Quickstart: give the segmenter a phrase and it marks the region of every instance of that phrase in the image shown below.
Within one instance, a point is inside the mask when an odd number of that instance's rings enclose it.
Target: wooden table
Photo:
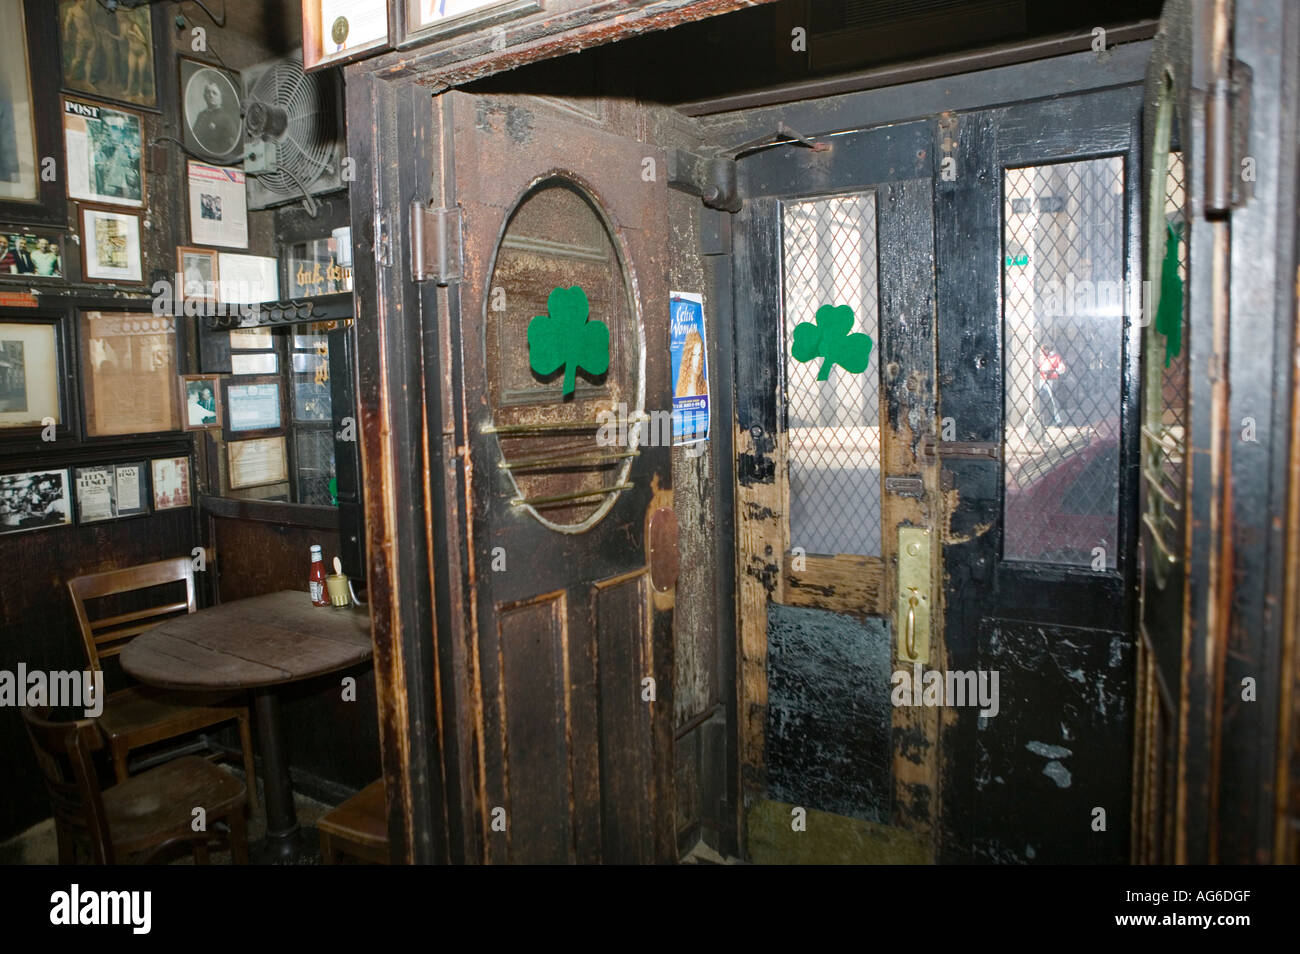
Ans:
[[[278,686],[343,669],[368,659],[372,652],[369,615],[365,610],[313,606],[306,591],[284,591],[227,603],[169,620],[134,638],[119,656],[124,671],[144,683],[168,689],[203,692],[249,690],[254,691],[259,749],[262,753],[268,838],[263,853],[272,861],[290,862],[298,859],[300,845],[310,852],[315,850],[314,839],[303,838],[298,824],[283,739]]]

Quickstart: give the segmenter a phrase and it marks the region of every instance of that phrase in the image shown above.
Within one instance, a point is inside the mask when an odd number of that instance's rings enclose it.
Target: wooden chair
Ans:
[[[195,581],[190,557],[177,558],[77,577],[68,582],[89,665],[93,671],[101,671],[101,659],[120,653],[133,637],[182,612],[193,613],[196,609]],[[237,719],[250,802],[256,808],[255,773],[248,706],[222,698],[136,686],[108,695],[98,724],[107,737],[118,783],[128,779],[127,755],[131,750]],[[187,599],[93,620],[88,613],[87,601],[184,581]]]
[[[380,778],[324,816],[318,821],[322,864],[336,864],[344,855],[376,864],[390,864],[384,780]]]
[[[207,863],[213,826],[223,820],[229,827],[228,841],[234,863],[248,863],[245,817],[246,788],[240,781],[202,758],[192,756],[176,759],[101,791],[91,753],[104,747],[94,719],[59,722],[49,720],[50,707],[23,707],[22,714],[53,804],[60,865],[76,863],[79,847],[97,864],[114,864],[127,859],[145,864],[172,846],[188,842],[197,863]],[[209,831],[195,832],[192,825],[195,807],[203,807]]]

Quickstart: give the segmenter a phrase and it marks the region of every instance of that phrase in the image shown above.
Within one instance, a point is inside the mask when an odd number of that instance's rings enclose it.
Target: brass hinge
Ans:
[[[462,215],[459,207],[434,209],[422,202],[412,203],[411,216],[411,237],[412,279],[417,282],[432,281],[441,286],[458,282],[462,275]]]

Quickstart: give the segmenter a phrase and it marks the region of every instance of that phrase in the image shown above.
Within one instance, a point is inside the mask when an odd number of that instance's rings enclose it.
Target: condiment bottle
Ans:
[[[330,602],[325,583],[326,576],[321,545],[312,545],[310,552],[312,562],[309,577],[309,587],[312,603],[316,606],[329,606]]]

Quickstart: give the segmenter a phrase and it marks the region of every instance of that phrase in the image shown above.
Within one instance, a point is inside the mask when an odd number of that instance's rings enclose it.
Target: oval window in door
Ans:
[[[607,513],[622,488],[626,490],[638,433],[633,423],[641,417],[644,400],[642,333],[630,276],[615,234],[592,194],[572,179],[553,175],[532,186],[518,202],[499,241],[486,298],[485,345],[492,424],[499,441],[500,462],[513,491],[511,505],[524,509],[553,530],[572,533],[587,530]]]

